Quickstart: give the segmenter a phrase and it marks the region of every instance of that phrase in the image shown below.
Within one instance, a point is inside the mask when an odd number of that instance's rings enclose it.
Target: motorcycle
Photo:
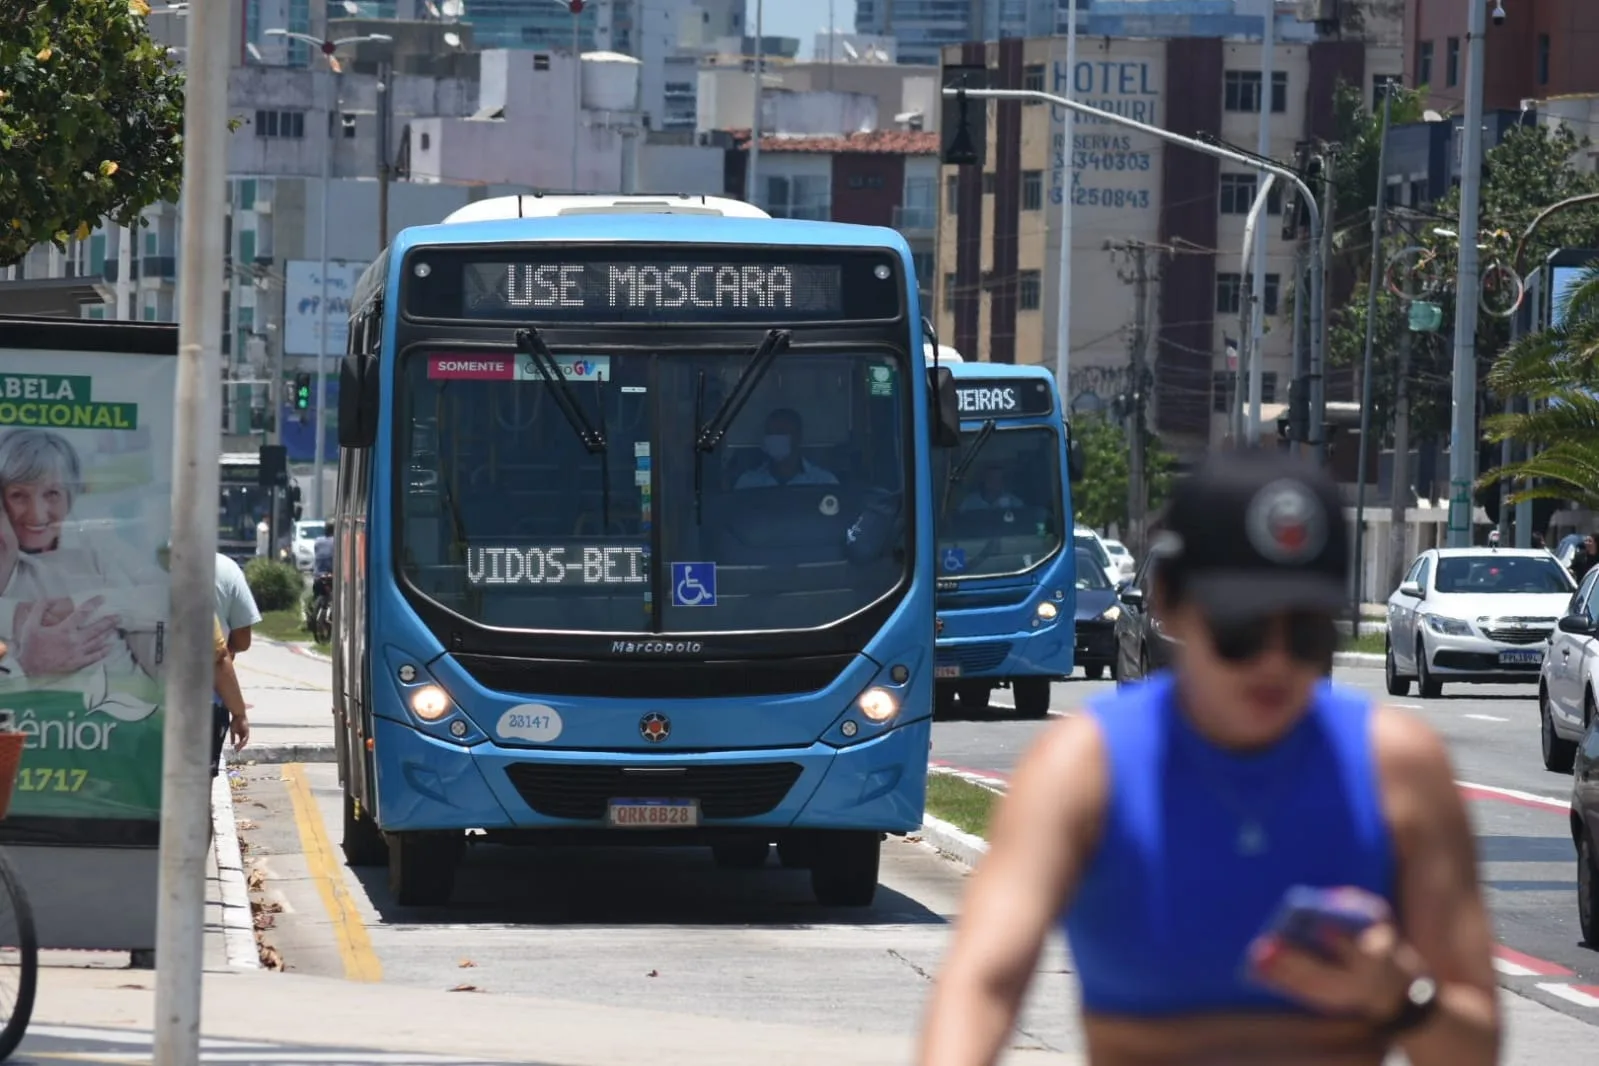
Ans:
[[[313,578],[312,593],[306,607],[305,618],[306,628],[318,643],[327,643],[331,640],[332,630],[331,605],[331,575],[319,575]]]

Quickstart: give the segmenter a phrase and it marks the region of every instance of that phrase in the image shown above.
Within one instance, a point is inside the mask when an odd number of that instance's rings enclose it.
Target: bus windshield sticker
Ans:
[[[522,704],[509,709],[500,716],[495,731],[501,738],[541,744],[554,741],[562,734],[564,724],[560,715],[554,708],[543,704]]]
[[[892,397],[894,392],[894,374],[892,366],[879,364],[868,367],[867,374],[868,395],[874,397]]]
[[[646,457],[650,455],[650,442],[646,441],[636,441],[634,447],[634,453],[636,457]]]
[[[950,547],[942,550],[941,555],[941,569],[947,573],[959,573],[964,571],[967,565],[965,550],[959,547]]]
[[[672,567],[672,590],[674,607],[713,607],[717,606],[716,564],[706,562],[673,562]]]
[[[648,549],[641,546],[596,545],[557,545],[553,546],[525,546],[468,547],[466,553],[467,580],[473,586],[516,585],[561,586],[607,586],[648,585]]]
[[[489,355],[477,353],[436,354],[429,357],[428,378],[436,380],[508,380],[544,382],[529,356]],[[589,355],[556,355],[555,361],[565,379],[576,382],[610,380],[610,357]]]

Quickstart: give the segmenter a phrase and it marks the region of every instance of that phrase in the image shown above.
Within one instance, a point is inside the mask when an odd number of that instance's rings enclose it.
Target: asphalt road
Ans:
[[[1535,689],[1531,686],[1447,686],[1443,698],[1425,701],[1414,696],[1389,701],[1425,718],[1446,738],[1461,782],[1465,790],[1476,829],[1481,870],[1499,939],[1506,949],[1499,963],[1506,986],[1589,1021],[1599,1022],[1599,999],[1581,1005],[1570,1000],[1572,989],[1599,985],[1599,951],[1582,944],[1576,913],[1575,853],[1568,827],[1570,776],[1551,773],[1542,768]],[[940,763],[1003,778],[1045,722],[1005,720],[1001,708],[992,719],[943,721],[934,727],[933,759]],[[1069,713],[1095,693],[1108,690],[1114,683],[1078,681],[1055,685],[1051,708]],[[1387,700],[1380,669],[1338,668],[1335,678]],[[1559,993],[1538,986],[1556,985]]]
[[[755,872],[720,871],[699,848],[644,851],[468,848],[452,905],[432,911],[397,907],[380,870],[350,870],[342,862],[337,779],[331,764],[247,765],[234,795],[245,862],[261,904],[261,937],[292,971],[482,994],[511,993],[874,1033],[914,1031],[959,905],[965,871],[917,841],[890,840],[885,849],[878,902],[860,911],[822,909],[811,902],[806,875],[772,865]],[[1509,997],[1513,1037],[1504,1061],[1519,1066],[1571,1059],[1588,1044],[1599,1010],[1560,1000],[1536,985],[1599,978],[1599,969],[1575,940],[1570,846],[1557,811],[1488,800],[1476,802],[1497,920],[1506,941],[1531,957],[1583,965],[1582,978],[1504,977],[1528,998]],[[1559,796],[1561,782],[1539,769],[1532,702],[1447,699],[1422,710],[1448,728],[1467,780]],[[315,746],[331,741],[326,707],[327,663],[261,645],[242,674],[262,742]],[[1080,1052],[1075,981],[1058,937],[1043,957],[1015,1045]],[[935,729],[934,760],[1004,773],[1043,723],[996,720],[940,723]],[[1057,687],[1055,706],[1064,712],[1096,685],[1080,682]],[[1348,678],[1370,688],[1381,684],[1376,671],[1357,671]]]

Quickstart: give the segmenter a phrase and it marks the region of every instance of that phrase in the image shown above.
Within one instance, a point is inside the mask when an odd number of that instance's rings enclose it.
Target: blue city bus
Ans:
[[[821,905],[866,906],[875,897],[881,840],[921,826],[932,717],[933,521],[930,451],[954,446],[960,433],[951,374],[926,360],[910,248],[892,229],[773,219],[743,203],[704,197],[519,197],[480,201],[437,225],[403,230],[357,283],[341,375],[333,664],[345,855],[352,866],[384,866],[401,905],[447,903],[467,834],[512,844],[708,845],[721,867],[762,867],[775,844],[783,865],[806,869]]]
[[[1076,555],[1073,545],[1072,483],[1081,477],[1081,455],[1065,420],[1054,375],[1044,367],[951,361],[961,425],[960,447],[932,450],[938,569],[936,600],[936,712],[986,713],[995,687],[1009,686],[1017,717],[1039,718],[1048,714],[1051,682],[1071,676],[1074,666]]]

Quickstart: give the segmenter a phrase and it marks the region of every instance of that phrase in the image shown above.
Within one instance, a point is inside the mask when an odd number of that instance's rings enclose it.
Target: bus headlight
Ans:
[[[1038,604],[1037,609],[1037,614],[1039,618],[1045,621],[1053,621],[1058,615],[1058,609],[1053,602],[1046,601]]]
[[[427,722],[437,721],[449,713],[452,701],[446,692],[438,685],[425,685],[415,690],[410,696],[411,708],[418,717]]]
[[[865,691],[858,699],[858,706],[861,712],[866,718],[875,723],[883,723],[893,718],[899,709],[896,698],[884,688],[874,687]]]

